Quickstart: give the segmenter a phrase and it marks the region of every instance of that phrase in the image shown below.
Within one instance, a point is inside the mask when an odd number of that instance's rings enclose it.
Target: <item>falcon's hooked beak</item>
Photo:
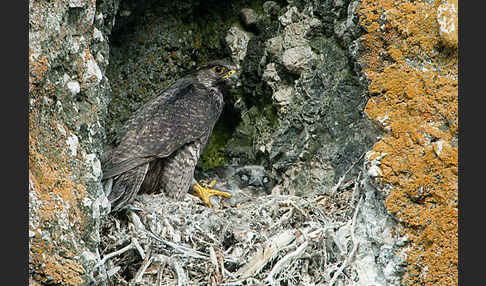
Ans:
[[[222,78],[224,80],[231,77],[234,80],[238,79],[237,78],[237,71],[236,69],[232,69],[226,73]]]

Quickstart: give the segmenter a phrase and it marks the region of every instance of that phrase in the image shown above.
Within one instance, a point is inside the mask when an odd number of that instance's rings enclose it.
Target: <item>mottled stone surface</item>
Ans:
[[[448,1],[444,1],[437,9],[437,22],[439,26],[439,33],[444,44],[452,47],[457,49],[458,43],[458,0],[450,0]]]
[[[279,181],[286,192],[294,194],[306,194],[324,192],[367,150],[371,147],[379,133],[362,113],[366,100],[364,96],[365,88],[360,82],[359,76],[354,74],[353,66],[349,61],[349,55],[339,44],[334,34],[326,35],[323,25],[325,18],[313,16],[326,7],[315,4],[300,8],[290,5],[281,11],[279,17],[262,16],[262,23],[266,28],[250,39],[242,66],[242,77],[244,96],[241,100],[245,103],[242,120],[236,131],[240,134],[248,134],[252,143],[249,147],[255,154],[249,158],[259,158],[260,162],[269,166],[274,174],[279,174]],[[237,137],[230,141],[228,150],[235,145],[240,145]],[[347,6],[343,4],[338,10],[347,10]]]
[[[29,279],[48,285],[83,285],[93,280],[92,268],[100,259],[98,247],[100,241],[99,228],[101,216],[108,209],[107,201],[99,185],[101,174],[100,161],[104,140],[104,120],[108,99],[109,84],[105,75],[108,59],[109,48],[106,39],[111,28],[116,1],[105,1],[104,5],[97,6],[94,1],[29,1]]]
[[[379,189],[386,195],[386,208],[399,222],[401,234],[406,235],[409,241],[404,247],[407,251],[407,270],[402,281],[403,285],[458,285],[458,168],[457,164],[458,148],[458,62],[456,42],[457,32],[457,1],[363,1],[359,9],[361,16],[360,22],[367,31],[361,38],[362,53],[359,62],[370,83],[369,92],[372,96],[368,102],[365,111],[387,133],[374,146],[370,159],[377,161],[374,171],[379,181],[388,187]]]

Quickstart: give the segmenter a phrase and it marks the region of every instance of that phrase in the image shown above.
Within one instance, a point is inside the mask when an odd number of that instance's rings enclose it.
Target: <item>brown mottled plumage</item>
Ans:
[[[104,186],[108,193],[108,198],[112,205],[112,211],[118,211],[131,202],[137,193],[161,191],[174,198],[183,198],[191,186],[197,184],[194,178],[194,170],[200,155],[212,132],[213,128],[223,109],[223,99],[229,87],[233,82],[236,68],[225,61],[216,61],[178,80],[160,94],[146,103],[129,118],[122,129],[120,134],[121,142],[109,152],[102,163]]]

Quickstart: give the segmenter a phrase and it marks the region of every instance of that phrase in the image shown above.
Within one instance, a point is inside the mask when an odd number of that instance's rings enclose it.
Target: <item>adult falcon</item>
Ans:
[[[131,115],[119,133],[120,143],[106,154],[102,163],[103,176],[102,180],[112,207],[112,212],[119,211],[129,204],[138,193],[147,193],[162,192],[166,195],[178,199],[182,199],[188,191],[201,198],[203,202],[212,207],[209,198],[212,194],[230,198],[231,194],[213,189],[211,183],[208,188],[201,186],[194,178],[194,170],[201,154],[223,109],[224,99],[236,77],[237,68],[226,61],[219,60],[211,63],[178,80],[152,99]]]

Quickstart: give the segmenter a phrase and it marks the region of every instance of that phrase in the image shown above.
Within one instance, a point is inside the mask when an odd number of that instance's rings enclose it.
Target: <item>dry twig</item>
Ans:
[[[153,257],[148,253],[133,280],[136,284],[137,283],[141,282],[142,278],[142,277],[147,269],[149,267],[153,260]],[[149,251],[150,253],[150,250]]]
[[[157,274],[156,284],[157,286],[161,286],[162,285],[162,281],[163,267],[167,264],[168,260],[168,257],[164,255],[160,254],[154,256],[154,262],[158,262],[159,264],[159,266]]]
[[[177,274],[178,283],[176,284],[179,286],[183,286],[188,285],[187,277],[177,258],[175,257],[170,257],[169,259],[169,263]]]
[[[241,268],[237,271],[237,276],[244,278],[246,278],[256,274],[266,265],[268,261],[272,259],[281,249],[288,245],[291,241],[295,239],[295,233],[291,230],[287,230],[283,232],[273,236],[270,240],[266,242],[264,246],[260,247],[252,258]]]
[[[104,256],[94,267],[94,269],[96,269],[100,266],[106,263],[106,261],[113,257],[117,256],[123,253],[132,249],[136,249],[136,243],[138,244],[138,242],[136,238],[132,237],[130,244],[117,251],[115,251]],[[136,240],[137,242],[135,243]]]
[[[333,286],[336,281],[338,277],[343,271],[343,270],[348,264],[354,256],[355,253],[358,247],[359,243],[355,238],[354,233],[356,222],[357,214],[359,210],[361,203],[363,197],[361,196],[356,207],[354,215],[353,214],[352,226],[350,234],[351,234],[351,239],[353,243],[353,248],[341,266],[336,272],[333,276],[331,280],[328,285]]]
[[[299,257],[304,253],[305,249],[308,245],[308,241],[306,241],[300,245],[295,251],[288,254],[278,261],[264,280],[274,286],[275,282],[273,278],[289,263],[293,260]]]
[[[208,256],[205,254],[196,250],[173,243],[163,239],[149,231],[147,231],[147,234],[157,241],[161,242],[173,248],[177,251],[182,253],[188,256],[195,258],[207,260]]]

